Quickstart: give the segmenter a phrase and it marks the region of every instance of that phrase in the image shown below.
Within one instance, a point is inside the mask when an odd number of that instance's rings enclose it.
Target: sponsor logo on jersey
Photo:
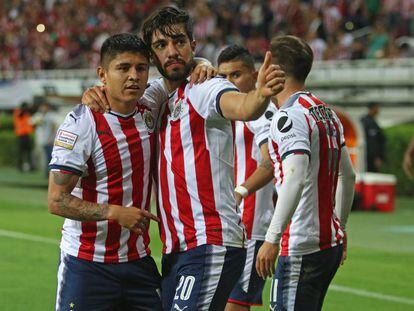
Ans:
[[[55,146],[59,146],[65,148],[69,150],[71,150],[73,149],[78,138],[78,135],[75,134],[64,130],[59,130],[56,136],[54,144]]]
[[[281,138],[281,142],[285,141],[286,140],[291,139],[296,137],[296,134],[295,133],[291,133],[287,135],[286,135]]]
[[[149,111],[145,111],[143,114],[143,118],[146,126],[149,131],[152,131],[154,129],[155,125],[155,121],[153,116],[151,112]]]
[[[265,116],[268,120],[272,120],[274,113],[271,111],[267,111],[265,112]]]
[[[283,115],[280,117],[279,118],[277,122],[277,127],[280,132],[285,133],[289,132],[293,126],[293,122],[289,117],[287,113],[283,111]]]

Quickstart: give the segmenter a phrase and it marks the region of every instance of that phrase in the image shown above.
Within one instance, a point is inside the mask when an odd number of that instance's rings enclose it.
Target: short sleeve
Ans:
[[[254,134],[254,138],[256,145],[260,148],[262,144],[267,143],[269,135],[271,122],[277,110],[273,103],[270,103],[268,107],[261,117],[256,120],[252,121],[246,122],[246,124],[250,131]]]
[[[60,169],[68,171],[80,176],[87,170],[87,162],[93,150],[93,142],[95,138],[95,123],[89,109],[83,105],[78,105],[74,110],[67,115],[64,121],[59,127],[55,138],[51,161],[49,165],[49,169]]]
[[[200,84],[194,85],[193,84],[192,88],[187,88],[187,97],[192,105],[203,118],[212,117],[217,117],[224,118],[219,104],[221,96],[226,92],[231,91],[239,91],[236,86],[224,78],[217,76]]]
[[[310,155],[310,141],[309,134],[310,130],[304,113],[300,110],[288,109],[286,110],[279,110],[273,118],[270,130],[270,138],[277,144],[279,153],[283,161],[288,155],[297,153]]]

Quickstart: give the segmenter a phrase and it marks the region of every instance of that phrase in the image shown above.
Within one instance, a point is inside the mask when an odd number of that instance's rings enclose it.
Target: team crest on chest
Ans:
[[[173,119],[178,119],[180,116],[183,109],[183,103],[182,99],[180,99],[175,103],[174,108],[172,114]]]
[[[152,111],[145,111],[142,116],[145,124],[148,130],[150,131],[154,130],[155,125],[155,121],[153,116],[151,112]]]

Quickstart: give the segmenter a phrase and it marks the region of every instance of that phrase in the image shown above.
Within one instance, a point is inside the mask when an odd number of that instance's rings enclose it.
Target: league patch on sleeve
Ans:
[[[292,119],[290,119],[287,113],[283,111],[280,113],[282,114],[280,118],[279,118],[277,122],[277,126],[278,130],[282,133],[286,133],[290,131],[291,130],[293,126],[293,122]]]
[[[71,150],[73,149],[78,138],[78,135],[75,134],[64,130],[59,130],[56,136],[54,144],[56,146],[58,146]]]

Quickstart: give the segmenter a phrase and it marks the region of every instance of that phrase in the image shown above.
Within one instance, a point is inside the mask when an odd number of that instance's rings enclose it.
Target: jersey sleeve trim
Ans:
[[[225,88],[218,93],[216,97],[216,109],[219,114],[224,118],[220,105],[220,100],[222,95],[226,92],[232,91],[236,91],[238,92],[240,91],[236,88]]]
[[[263,140],[259,142],[258,147],[260,148],[263,144],[268,143],[268,138],[267,138],[263,139]]]
[[[57,170],[61,170],[70,172],[76,174],[74,175],[82,176],[83,172],[79,170],[68,166],[52,164],[53,165],[49,165],[49,170],[53,170],[53,169]]]
[[[310,158],[310,151],[306,149],[297,149],[293,150],[290,150],[284,153],[281,158],[282,162],[288,155],[293,154],[305,154],[309,156]]]

